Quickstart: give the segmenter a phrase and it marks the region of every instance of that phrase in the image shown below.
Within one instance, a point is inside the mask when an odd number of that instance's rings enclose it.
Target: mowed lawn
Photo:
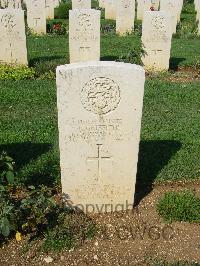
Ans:
[[[199,83],[174,83],[157,78],[155,79],[147,79],[145,86],[145,93],[142,126],[138,177],[140,178],[141,182],[146,182],[189,179],[195,179],[200,177],[199,167],[200,163],[199,151],[200,149],[199,126],[200,110],[199,102],[200,98],[199,93],[200,88]],[[56,98],[56,86],[54,80],[27,80],[25,81],[9,81],[0,83],[0,114],[1,128],[0,137],[1,149],[5,150],[15,159],[18,169],[19,182],[27,184],[45,184],[52,185],[60,180],[58,141]]]
[[[54,75],[56,66],[69,63],[69,55],[68,36],[52,36],[39,37],[35,36],[28,36],[27,40],[29,65],[35,69],[40,79],[15,81],[0,81],[0,150],[5,150],[15,160],[18,173],[18,182],[22,184],[42,184],[53,185],[60,182],[59,156],[56,99],[56,84],[50,72]],[[146,78],[139,161],[138,168],[138,178],[141,183],[147,184],[155,182],[162,182],[173,180],[198,179],[200,175],[200,158],[199,154],[200,148],[200,136],[199,132],[200,122],[200,85],[198,79],[187,81],[173,82],[166,78],[169,74],[154,75]],[[183,37],[179,34],[173,38],[172,45],[170,65],[171,70],[176,70],[181,67],[197,74],[200,66],[200,37]],[[140,45],[140,31],[136,29],[135,34],[123,37],[116,36],[114,33],[102,34],[101,39],[101,60],[119,60],[125,57]],[[185,26],[190,19],[195,17],[194,11],[189,8],[181,17]],[[45,75],[50,78],[45,80]]]

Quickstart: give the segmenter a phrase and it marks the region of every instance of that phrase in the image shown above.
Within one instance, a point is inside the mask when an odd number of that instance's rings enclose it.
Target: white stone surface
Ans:
[[[54,12],[55,4],[54,0],[45,0],[46,17],[48,19],[54,19]]]
[[[26,0],[27,10],[27,22],[28,26],[34,33],[41,34],[46,34],[46,13],[45,4],[45,0]]]
[[[78,63],[57,67],[57,97],[58,115],[60,159],[63,196],[71,204],[86,212],[94,212],[117,211],[127,209],[131,209],[134,199],[141,123],[145,74],[142,67],[130,64],[111,62],[87,62],[79,64]]]
[[[20,9],[22,8],[21,1],[22,0],[0,0],[0,8],[6,8],[13,9],[11,8]]]
[[[121,35],[128,33],[131,33],[134,29],[135,10],[135,0],[119,0],[117,1],[116,16],[116,32]]]
[[[91,0],[72,0],[72,9],[91,9]]]
[[[146,69],[152,71],[161,71],[168,70],[169,66],[170,53],[171,47],[171,40],[172,36],[170,20],[171,18],[169,13],[164,11],[146,11],[144,14],[142,33],[142,41],[145,52],[144,56],[142,58],[143,63]]]
[[[106,0],[99,0],[99,7],[104,8],[105,8],[105,4]]]
[[[0,48],[1,46],[0,53],[0,63],[15,64],[19,64],[26,65],[28,64],[27,59],[27,52],[26,41],[25,30],[24,15],[24,11],[23,11],[19,9],[9,9],[5,8],[7,9],[0,9]]]
[[[177,1],[175,0],[160,0],[160,11],[165,11],[170,13],[171,17],[171,21],[172,33],[176,33],[176,28],[179,17],[180,16],[179,11],[179,4],[178,0]]]
[[[109,19],[116,20],[116,5],[118,0],[107,0],[105,3],[105,19]]]
[[[142,21],[143,17],[145,11],[150,11],[152,8],[155,12],[156,11],[159,9],[160,0],[137,0],[137,19]]]
[[[70,62],[73,63],[83,61],[96,61],[100,60],[100,11],[91,9],[77,9],[73,10],[70,10],[69,15],[69,42],[70,58]]]

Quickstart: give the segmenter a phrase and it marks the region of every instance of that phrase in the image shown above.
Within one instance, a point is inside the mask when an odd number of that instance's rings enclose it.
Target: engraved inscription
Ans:
[[[87,143],[94,142],[102,142],[104,141],[106,137],[112,137],[116,141],[122,141],[124,136],[124,131],[122,130],[123,126],[122,121],[121,119],[104,119],[104,123],[101,123],[97,120],[79,120],[75,122],[74,120],[65,122],[70,126],[72,131],[70,133],[67,137],[66,141],[75,142],[81,142],[83,141]]]
[[[162,30],[166,27],[165,26],[164,20],[165,20],[163,16],[158,15],[154,17],[153,18],[151,22],[151,23],[155,28],[159,30]]]
[[[84,108],[88,111],[101,115],[108,113],[111,111],[115,110],[119,104],[121,98],[120,97],[120,89],[118,85],[112,80],[108,78],[104,77],[99,77],[91,80],[87,83],[86,83],[81,92],[81,101]]]
[[[85,31],[89,31],[92,30],[92,26],[90,14],[87,14],[83,13],[79,15],[78,18],[78,22],[79,28],[77,30]]]
[[[7,13],[8,14],[4,14],[1,19],[1,24],[6,30],[10,31],[14,30],[13,29],[16,25],[15,21],[14,20],[14,15]]]

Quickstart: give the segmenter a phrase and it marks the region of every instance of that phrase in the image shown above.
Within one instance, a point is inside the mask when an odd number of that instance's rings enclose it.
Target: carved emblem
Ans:
[[[108,78],[104,77],[99,77],[91,80],[87,83],[86,83],[81,92],[81,101],[85,109],[99,115],[105,114],[116,109],[120,101],[120,89],[116,83],[112,80]]]
[[[78,24],[81,30],[83,31],[87,31],[92,29],[92,26],[90,16],[91,15],[83,13],[79,15],[78,18]]]
[[[5,14],[4,14],[1,19],[1,25],[5,28],[7,29],[5,30],[11,31],[12,31],[12,30],[16,25],[14,18],[14,15],[13,15],[9,13]]]
[[[165,20],[164,17],[159,15],[156,15],[155,18],[154,16],[151,22],[151,23],[156,29],[160,29],[161,31],[165,26],[165,22],[164,24]]]

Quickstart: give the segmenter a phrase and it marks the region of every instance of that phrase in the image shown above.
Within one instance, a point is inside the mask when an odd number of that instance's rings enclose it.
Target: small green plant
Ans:
[[[6,152],[2,152],[2,154],[0,154],[0,171],[1,183],[5,185],[6,184],[13,184],[14,182],[14,175],[15,177],[14,170],[14,164],[15,164],[12,158],[8,156]]]
[[[0,65],[0,80],[19,80],[30,79],[34,78],[35,74],[35,70],[32,68],[28,68],[27,66],[23,66],[7,65]]]
[[[167,192],[159,201],[157,205],[157,210],[160,216],[162,216],[165,220],[170,222],[175,221],[196,222],[200,222],[200,200],[193,192],[189,191],[183,191],[181,192]]]
[[[47,225],[50,219],[50,218],[54,216],[56,212],[56,203],[53,198],[51,189],[47,188],[46,186],[42,186],[37,189],[33,186],[32,185],[29,189],[28,195],[23,199],[21,200],[20,209],[19,207],[20,213],[19,222],[23,231],[28,232],[35,234],[39,233],[40,229],[44,229]]]
[[[4,237],[8,237],[10,234],[13,229],[14,231],[15,225],[15,219],[14,206],[10,199],[6,190],[1,184],[0,186],[0,235],[3,235]]]
[[[43,245],[42,249],[46,251],[52,250],[55,251],[60,251],[67,248],[67,249],[71,249],[79,245],[83,244],[86,239],[90,239],[94,236],[97,231],[97,230],[96,226],[92,220],[88,218],[85,214],[71,211],[71,213],[67,212],[67,210],[66,210],[62,212],[61,212],[59,216],[57,221],[57,225],[53,228],[49,228],[49,229],[45,235],[45,241]]]
[[[142,62],[141,58],[143,53],[145,53],[142,47],[142,45],[138,46],[137,46],[126,54],[121,55],[118,60],[118,61],[128,63],[140,65],[143,65]]]
[[[59,6],[59,8],[58,6],[55,10],[55,18],[62,19],[68,19],[69,17],[69,10],[73,9],[72,8],[72,2],[69,0],[62,0],[62,1]]]

